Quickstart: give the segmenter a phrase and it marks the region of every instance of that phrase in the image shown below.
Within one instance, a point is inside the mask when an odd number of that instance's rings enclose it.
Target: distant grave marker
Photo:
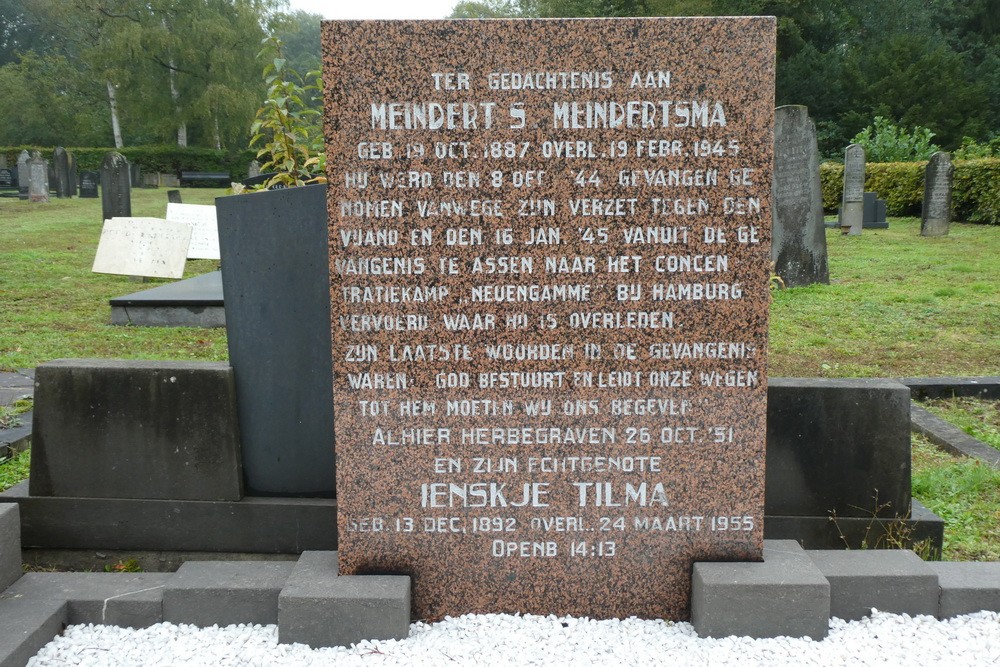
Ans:
[[[191,226],[183,223],[177,223],[155,218],[139,218],[121,217],[105,221],[92,269],[96,273],[163,278],[182,278],[191,237]]]
[[[53,162],[55,177],[54,184],[57,198],[68,198],[72,196],[69,167],[69,160],[68,155],[64,148],[60,147],[56,147],[53,156]]]
[[[950,154],[943,152],[936,152],[931,158],[926,168],[924,193],[922,206],[921,235],[929,237],[948,235],[951,217],[952,190],[954,173],[954,168],[952,164]]]
[[[70,197],[79,196],[79,176],[77,162],[74,153],[68,153],[68,169],[69,173]]]
[[[775,263],[774,272],[790,287],[829,282],[827,251],[819,170],[819,157],[815,126],[805,106],[782,106],[775,109],[775,164],[772,203],[772,259]]]
[[[100,173],[93,171],[83,171],[80,176],[80,198],[95,198],[99,197],[99,187]]]
[[[34,151],[32,157],[27,161],[29,181],[28,182],[29,198],[31,202],[38,203],[45,203],[49,202],[49,168],[48,161],[42,158],[39,151]]]
[[[22,150],[18,157],[17,163],[19,199],[25,200],[29,198],[29,169],[27,165],[30,156],[26,150]]]
[[[100,171],[103,220],[118,217],[131,217],[131,189],[128,163],[124,156],[116,152],[111,152],[106,155],[102,163]]]
[[[852,144],[845,150],[845,160],[841,226],[843,234],[852,235],[861,235],[863,226],[863,207],[865,172],[865,152],[863,146],[856,144]]]
[[[768,296],[775,34],[773,17],[663,19],[326,22],[324,28],[330,262],[340,573],[410,573],[416,617],[433,619],[472,611],[682,619],[688,617],[692,562],[703,560],[760,560],[762,552]]]
[[[168,221],[184,223],[192,226],[192,235],[187,257],[191,259],[220,259],[218,227],[216,215],[216,207],[212,205],[197,205],[177,203],[168,203],[165,217]]]

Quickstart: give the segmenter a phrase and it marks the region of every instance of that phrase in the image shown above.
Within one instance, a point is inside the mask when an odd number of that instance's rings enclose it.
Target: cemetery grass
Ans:
[[[891,218],[889,230],[865,230],[860,237],[842,236],[838,230],[827,230],[831,284],[779,290],[773,293],[769,341],[769,374],[773,376],[839,377],[971,376],[1000,374],[1000,227],[952,223],[948,237],[920,238],[918,218]]]
[[[951,561],[1000,561],[1000,471],[974,459],[954,456],[939,449],[921,436],[914,434],[912,441],[912,495],[945,521],[943,559]]]
[[[30,449],[19,453],[7,459],[0,459],[0,492],[1,492],[28,478],[30,461]]]
[[[127,277],[91,273],[91,269],[102,227],[100,199],[53,199],[47,204],[34,204],[9,198],[0,198],[0,370],[7,371],[32,367],[49,360],[66,357],[196,360],[225,360],[227,353],[224,329],[162,328],[110,326],[110,299],[170,282],[163,280],[134,281]],[[166,189],[133,190],[133,216],[164,217],[166,209]],[[215,197],[225,194],[225,189],[182,189],[185,203],[213,204]],[[187,262],[185,278],[217,269],[218,261],[200,260]]]
[[[951,423],[969,435],[995,448],[1000,450],[1000,401],[979,399],[968,397],[958,397],[950,399],[929,400],[922,403],[924,407],[939,417]]]

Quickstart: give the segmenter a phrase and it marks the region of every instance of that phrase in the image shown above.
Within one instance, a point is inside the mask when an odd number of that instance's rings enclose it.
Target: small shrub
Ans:
[[[882,116],[876,116],[873,124],[865,128],[852,139],[852,143],[861,144],[865,149],[867,162],[906,162],[926,160],[941,149],[930,140],[936,135],[927,128],[918,126],[909,131],[896,125]]]

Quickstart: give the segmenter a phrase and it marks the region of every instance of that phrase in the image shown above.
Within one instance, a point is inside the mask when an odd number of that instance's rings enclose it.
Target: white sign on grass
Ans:
[[[193,228],[188,224],[172,222],[155,218],[113,218],[105,221],[94,262],[92,271],[98,273],[164,278],[182,278]]]
[[[212,205],[198,205],[174,203],[168,203],[166,217],[168,221],[185,223],[192,226],[192,235],[187,257],[191,259],[221,259],[220,253],[216,212],[216,207]]]

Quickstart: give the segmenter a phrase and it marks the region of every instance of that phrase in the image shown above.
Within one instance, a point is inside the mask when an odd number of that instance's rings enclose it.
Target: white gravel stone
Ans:
[[[278,644],[278,626],[237,625],[199,629],[193,626],[162,623],[140,630],[94,625],[71,625],[27,663],[30,667],[63,666],[228,666],[423,665],[457,664],[478,665],[677,665],[769,665],[899,665],[903,664],[1000,665],[1000,613],[985,612],[939,621],[931,617],[888,614],[873,610],[872,616],[853,622],[831,619],[829,636],[822,641],[784,637],[757,640],[744,637],[699,639],[690,624],[634,619],[597,621],[586,618],[507,615],[468,615],[431,624],[413,623],[406,640],[364,641],[351,647],[311,649],[303,644]]]

